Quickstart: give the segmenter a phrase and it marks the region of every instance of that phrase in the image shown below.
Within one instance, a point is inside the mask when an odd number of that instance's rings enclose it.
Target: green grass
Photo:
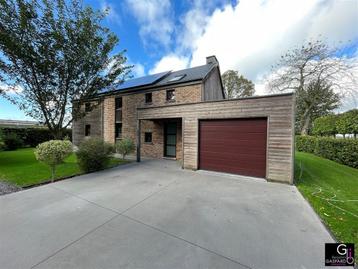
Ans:
[[[39,162],[35,159],[33,148],[27,148],[14,151],[4,151],[0,152],[0,180],[6,181],[21,187],[24,187],[49,181],[51,177],[51,173],[48,166]],[[77,164],[76,154],[71,154],[65,161],[65,162],[57,167],[56,178],[62,178],[80,174],[82,173]],[[113,158],[108,166],[111,167],[128,162],[119,159]]]
[[[303,195],[309,202],[321,218],[330,229],[339,241],[344,242],[352,242],[358,245],[358,170],[308,153],[296,152],[295,173],[296,184],[298,188]]]

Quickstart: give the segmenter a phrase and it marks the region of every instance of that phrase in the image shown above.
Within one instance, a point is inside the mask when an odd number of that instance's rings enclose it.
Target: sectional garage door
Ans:
[[[247,119],[209,120],[201,120],[199,123],[199,165],[200,169],[225,172],[264,178],[266,174],[266,152],[267,130],[267,118],[249,118]]]

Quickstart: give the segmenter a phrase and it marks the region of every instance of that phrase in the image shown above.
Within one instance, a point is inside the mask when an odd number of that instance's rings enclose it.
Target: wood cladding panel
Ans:
[[[291,183],[293,182],[293,173],[294,121],[294,96],[287,94],[285,95],[280,95],[255,98],[206,102],[169,106],[163,106],[148,108],[138,108],[138,118],[143,119],[168,118],[183,118],[184,122],[184,143],[183,147],[184,153],[184,167],[191,169],[198,169],[199,165],[198,161],[199,157],[198,153],[199,149],[198,143],[199,139],[198,122],[205,119],[229,119],[266,117],[268,128],[267,135],[266,178],[269,180]]]

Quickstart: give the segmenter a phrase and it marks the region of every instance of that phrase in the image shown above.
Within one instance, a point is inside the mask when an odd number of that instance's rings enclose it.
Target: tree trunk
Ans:
[[[55,172],[56,167],[54,166],[52,166],[51,169],[51,182],[54,182],[55,178],[55,174],[56,170]]]
[[[61,140],[63,137],[62,133],[62,129],[60,128],[55,128],[57,129],[53,129],[52,136],[53,134],[54,139],[59,140]]]
[[[301,128],[301,135],[306,136],[304,135],[308,135],[310,120],[310,115],[307,113],[305,116],[303,126]]]

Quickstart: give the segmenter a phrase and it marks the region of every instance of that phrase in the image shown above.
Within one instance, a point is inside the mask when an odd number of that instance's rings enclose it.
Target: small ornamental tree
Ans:
[[[55,178],[56,166],[62,163],[63,163],[64,159],[69,156],[72,152],[72,144],[70,141],[66,140],[51,140],[40,144],[36,147],[35,152],[36,159],[50,166],[51,170],[51,182],[53,182]]]
[[[116,144],[116,151],[121,154],[122,154],[122,158],[125,159],[125,156],[135,151],[135,146],[132,140],[128,138],[125,138],[121,140]]]

